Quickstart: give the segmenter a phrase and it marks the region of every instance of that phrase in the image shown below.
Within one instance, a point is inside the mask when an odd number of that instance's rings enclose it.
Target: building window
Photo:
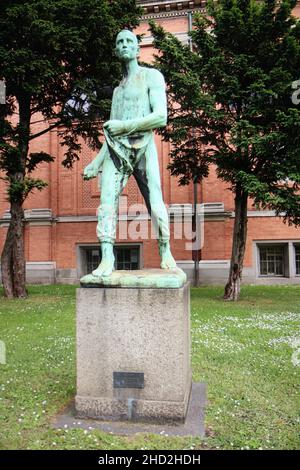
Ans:
[[[296,275],[300,275],[300,245],[295,245],[295,261],[296,271]]]
[[[114,247],[115,261],[115,269],[120,270],[133,270],[140,269],[140,246],[131,246],[127,245],[125,246],[119,245]],[[86,259],[86,273],[90,273],[97,268],[101,260],[101,250],[97,248],[91,248],[85,247]]]
[[[260,245],[259,248],[259,258],[260,276],[268,276],[272,277],[281,276],[285,276],[285,245]]]
[[[101,254],[100,249],[86,249],[86,261],[87,273],[91,273],[93,270],[97,268],[100,262],[101,258]]]
[[[134,270],[139,269],[139,247],[132,247],[126,246],[124,247],[120,246],[116,246],[115,249],[115,259],[116,257],[115,268],[118,270]]]

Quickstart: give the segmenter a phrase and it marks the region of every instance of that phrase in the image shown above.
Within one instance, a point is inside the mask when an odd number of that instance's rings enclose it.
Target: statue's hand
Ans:
[[[99,165],[94,162],[96,161],[92,161],[91,163],[84,168],[83,176],[84,180],[88,180],[93,178],[96,177],[99,171]]]
[[[109,120],[104,124],[104,128],[113,136],[123,135],[124,134],[128,133],[127,126],[126,128],[125,122],[127,121],[115,120]]]

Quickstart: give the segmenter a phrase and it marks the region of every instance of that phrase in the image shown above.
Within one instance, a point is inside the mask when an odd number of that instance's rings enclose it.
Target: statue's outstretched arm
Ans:
[[[90,164],[89,164],[84,168],[83,177],[86,180],[93,178],[97,176],[101,168],[107,152],[107,145],[105,141],[99,152]]]

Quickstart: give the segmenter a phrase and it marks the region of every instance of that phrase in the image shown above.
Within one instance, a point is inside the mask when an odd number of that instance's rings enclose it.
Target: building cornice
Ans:
[[[153,19],[161,19],[174,18],[187,16],[187,14],[191,11],[189,10],[183,10],[179,11],[172,11],[168,13],[167,12],[155,13],[144,15],[140,16],[143,21],[147,21]],[[201,9],[196,9],[193,11],[201,11]]]
[[[142,20],[146,20],[160,18],[171,18],[175,17],[186,16],[188,12],[195,11],[201,11],[205,10],[207,4],[207,0],[143,0],[137,0],[137,3],[144,9],[144,13],[141,17]],[[297,1],[297,7],[300,3],[300,0]],[[281,0],[278,0],[279,4]]]
[[[24,221],[32,225],[50,225],[53,223],[54,219],[52,214],[52,210],[49,208],[39,208],[37,209],[28,209],[24,210]],[[0,219],[0,226],[6,227],[9,225],[11,218],[10,210],[6,210]]]
[[[195,0],[191,1],[187,0],[138,0],[137,3],[141,5],[145,13],[142,16],[142,20],[148,20],[154,18],[170,18],[178,16],[186,16],[189,11],[200,10],[205,9],[206,4],[206,0]]]

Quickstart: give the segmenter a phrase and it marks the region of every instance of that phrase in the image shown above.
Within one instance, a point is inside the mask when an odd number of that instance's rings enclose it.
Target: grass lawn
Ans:
[[[208,385],[209,402],[206,411],[207,436],[203,439],[170,437],[166,435],[159,436],[140,434],[133,437],[122,437],[93,430],[68,429],[54,430],[50,426],[54,416],[71,400],[75,393],[75,286],[30,286],[30,297],[24,301],[0,299],[0,340],[6,343],[6,364],[0,364],[0,449],[183,449],[219,448],[224,449],[295,449],[300,447],[300,402],[299,398],[300,344],[299,326],[300,312],[300,288],[295,286],[266,287],[258,286],[243,286],[241,301],[237,303],[226,303],[222,301],[222,287],[192,289],[192,361],[194,381],[205,381]]]

